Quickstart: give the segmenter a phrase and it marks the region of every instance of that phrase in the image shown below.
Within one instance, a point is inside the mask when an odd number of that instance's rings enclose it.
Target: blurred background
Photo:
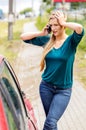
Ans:
[[[63,10],[66,14],[67,12],[68,20],[68,21],[72,21],[80,23],[84,26],[85,32],[86,30],[86,0],[0,0],[0,54],[2,54],[7,57],[10,62],[14,67],[15,61],[17,58],[20,46],[22,44],[20,39],[20,35],[22,32],[24,24],[27,23],[34,21],[35,21],[35,26],[36,26],[38,30],[40,30],[45,26],[48,21],[48,18],[51,11],[54,10],[58,9],[59,10]],[[86,86],[86,35],[85,35],[77,49],[78,50],[77,53],[76,58],[77,56],[76,65],[75,63],[76,70],[75,72],[78,76],[80,81],[82,81]],[[66,29],[67,33],[70,34],[71,32],[70,30]]]
[[[40,15],[43,15],[43,13],[48,12],[48,14],[51,10],[56,9],[62,9],[66,11],[71,15],[69,16],[76,17],[80,16],[80,18],[82,17],[83,19],[83,15],[85,18],[86,12],[86,0],[19,0],[21,1],[15,0],[0,0],[0,19],[8,20],[7,19],[9,13],[13,13],[15,18],[19,18],[32,17]]]

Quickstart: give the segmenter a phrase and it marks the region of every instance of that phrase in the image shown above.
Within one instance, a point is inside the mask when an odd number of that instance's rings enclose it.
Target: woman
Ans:
[[[57,123],[59,119],[60,119],[64,112],[67,107],[68,104],[71,96],[73,80],[73,65],[75,57],[75,55],[77,47],[81,40],[84,34],[84,30],[81,24],[71,22],[67,22],[66,19],[65,15],[61,12],[59,11],[54,11],[50,16],[48,26],[46,26],[43,30],[39,32],[29,33],[25,33],[21,35],[21,39],[25,42],[35,44],[33,45],[45,46],[44,49],[42,59],[40,64],[41,70],[41,71],[44,69],[42,76],[42,80],[40,84],[40,94],[43,105],[45,111],[46,117],[43,130],[57,130]],[[65,28],[69,28],[69,29],[73,30],[73,33],[72,34],[68,36],[65,31]],[[51,29],[51,35],[48,35],[49,26],[48,28],[49,25]]]

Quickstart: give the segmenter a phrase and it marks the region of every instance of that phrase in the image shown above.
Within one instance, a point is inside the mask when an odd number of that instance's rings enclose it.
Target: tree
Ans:
[[[42,5],[46,6],[45,7],[45,9],[43,8],[45,12],[50,13],[54,8],[52,0],[42,0]]]
[[[23,10],[19,13],[21,14],[24,14],[28,12],[32,12],[32,8],[27,8]]]
[[[52,4],[52,0],[41,0],[44,2],[48,5],[51,5]]]
[[[72,2],[71,4],[71,8],[74,9],[78,9],[80,4],[78,3],[80,2]]]

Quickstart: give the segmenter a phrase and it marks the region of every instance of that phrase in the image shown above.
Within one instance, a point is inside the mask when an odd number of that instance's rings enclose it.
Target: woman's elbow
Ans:
[[[79,25],[76,30],[76,33],[81,34],[83,29],[83,26],[81,25]]]
[[[21,40],[25,40],[23,34],[21,34],[20,37]]]

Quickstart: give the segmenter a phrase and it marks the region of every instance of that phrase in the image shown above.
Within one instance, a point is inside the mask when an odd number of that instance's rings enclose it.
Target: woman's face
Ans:
[[[50,19],[49,23],[51,27],[52,32],[54,36],[58,36],[62,34],[64,29],[62,26],[61,27],[56,18],[51,18],[53,19]]]

